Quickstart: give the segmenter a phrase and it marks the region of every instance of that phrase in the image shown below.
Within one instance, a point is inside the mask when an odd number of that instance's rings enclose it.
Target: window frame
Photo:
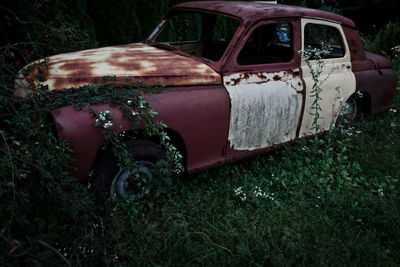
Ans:
[[[269,72],[277,70],[285,69],[289,69],[300,66],[300,62],[301,60],[299,54],[297,53],[301,48],[301,36],[300,34],[301,22],[300,18],[266,18],[257,21],[245,28],[247,29],[241,33],[242,35],[230,57],[224,67],[224,73],[231,73],[244,71],[261,72]],[[269,63],[246,65],[240,65],[237,63],[237,59],[241,51],[255,29],[263,25],[270,24],[277,24],[280,23],[288,23],[292,30],[292,41],[293,56],[291,60],[287,62]]]
[[[292,60],[294,56],[293,43],[294,43],[293,36],[293,27],[291,23],[285,22],[279,22],[275,23],[267,23],[259,25],[253,28],[253,29],[248,36],[242,47],[239,52],[237,57],[236,58],[236,63],[241,66],[262,65],[271,64],[286,63],[292,61]],[[288,50],[292,50],[290,56],[291,56],[290,60],[285,61],[269,62],[253,63],[247,64],[243,64],[239,63],[239,59],[241,54],[244,50],[248,42],[253,42],[253,40],[249,40],[253,37],[253,34],[259,29],[268,25],[271,26],[275,26],[273,30],[274,32],[279,24],[286,24],[289,26],[290,30],[290,38]],[[284,44],[284,41],[279,43]],[[274,36],[279,38],[278,36]],[[261,56],[263,55],[258,55]]]
[[[176,12],[196,12],[200,13],[209,14],[219,15],[233,19],[239,22],[239,24],[234,35],[233,36],[224,52],[218,61],[214,61],[209,59],[197,56],[196,57],[199,61],[204,63],[208,65],[218,72],[222,71],[223,67],[229,60],[234,50],[237,46],[241,39],[240,36],[242,36],[245,28],[245,26],[241,17],[215,11],[194,9],[190,8],[176,8],[170,10],[161,20],[159,23],[150,34],[144,41],[145,44],[150,44],[154,43],[158,36],[164,29],[168,23],[171,16]],[[171,51],[178,54],[182,53],[190,57],[193,56],[182,51]]]

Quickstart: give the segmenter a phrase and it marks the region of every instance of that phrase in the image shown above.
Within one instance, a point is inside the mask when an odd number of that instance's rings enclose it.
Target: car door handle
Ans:
[[[351,68],[351,66],[346,64],[342,64],[342,68],[346,68],[350,70]]]

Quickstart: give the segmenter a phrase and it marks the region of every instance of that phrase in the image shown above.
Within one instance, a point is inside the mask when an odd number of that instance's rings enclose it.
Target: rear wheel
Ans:
[[[351,97],[344,103],[343,103],[338,117],[336,123],[337,124],[342,124],[348,122],[352,122],[356,121],[359,117],[361,113],[362,109],[361,103],[354,98],[355,97]]]
[[[153,182],[156,177],[154,174],[154,169],[157,162],[165,157],[165,152],[161,147],[152,141],[144,140],[135,140],[127,143],[127,147],[128,151],[137,164],[137,168],[131,169],[127,167],[118,167],[118,160],[114,155],[113,151],[108,151],[95,165],[90,181],[91,189],[95,192],[103,192],[110,195],[113,200],[131,198],[140,199],[144,197],[149,191]]]

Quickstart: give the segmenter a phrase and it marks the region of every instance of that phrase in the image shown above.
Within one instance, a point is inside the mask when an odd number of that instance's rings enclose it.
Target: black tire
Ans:
[[[355,98],[354,97],[350,97],[345,103],[343,103],[338,117],[336,121],[336,125],[340,125],[341,124],[354,122],[360,119],[360,116],[362,112],[362,103]]]
[[[111,198],[115,200],[124,199],[128,197],[132,197],[139,199],[145,195],[146,191],[150,189],[154,176],[153,178],[152,170],[160,159],[165,158],[165,152],[160,146],[153,142],[148,140],[139,139],[127,142],[127,147],[128,151],[136,161],[139,169],[131,171],[124,167],[120,168],[118,165],[118,160],[114,155],[112,150],[107,151],[101,159],[97,161],[94,167],[93,172],[90,178],[90,189],[95,192],[102,192],[111,196]],[[137,178],[134,180],[133,175],[138,171],[145,181],[141,186],[138,186]],[[130,185],[129,181],[134,181]]]

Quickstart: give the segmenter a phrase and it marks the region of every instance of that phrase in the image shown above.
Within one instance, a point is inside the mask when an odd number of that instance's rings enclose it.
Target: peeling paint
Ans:
[[[244,73],[232,74],[223,78],[231,100],[231,112],[228,139],[232,149],[239,150],[254,150],[264,148],[291,140],[296,138],[296,130],[299,122],[303,98],[301,94],[303,90],[301,80],[299,75],[294,76],[293,73],[299,73],[298,69],[291,71],[286,71],[270,73],[260,73],[252,74]]]
[[[48,58],[48,64],[35,66],[39,62],[34,62],[24,68],[27,69],[34,65],[28,76],[36,78],[41,77],[45,81],[40,83],[37,78],[37,84],[47,85],[50,90],[72,87],[77,87],[89,83],[95,79],[101,79],[105,76],[116,76],[118,80],[125,81],[129,78],[131,82],[139,81],[146,85],[151,85],[157,82],[169,85],[188,85],[211,84],[221,84],[220,75],[209,66],[194,59],[144,44],[139,43],[126,45],[106,47],[56,55]]]

